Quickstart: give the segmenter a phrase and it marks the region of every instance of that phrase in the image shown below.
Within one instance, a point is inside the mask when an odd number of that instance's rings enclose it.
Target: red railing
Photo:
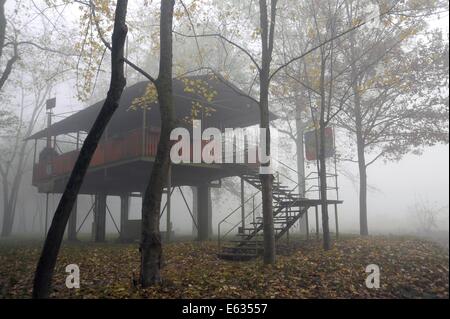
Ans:
[[[145,135],[141,129],[137,129],[116,137],[107,137],[109,138],[100,142],[96,150],[90,163],[90,167],[96,167],[116,162],[138,158],[143,156],[154,157],[156,154],[157,146],[159,139],[159,132],[152,130],[147,130]],[[36,163],[33,170],[33,183],[39,181],[44,181],[52,177],[65,175],[70,173],[79,154],[79,149],[71,152],[64,153],[57,156],[48,161]],[[143,141],[145,138],[145,144]]]
[[[111,136],[101,141],[98,146],[94,154],[90,164],[90,168],[99,167],[107,164],[111,164],[143,157],[155,157],[160,135],[159,131],[147,129],[144,135],[143,129],[136,129],[117,136]],[[55,156],[49,161],[44,161],[34,164],[33,175],[33,184],[36,185],[36,182],[42,182],[50,179],[53,177],[68,175],[72,170],[76,160],[79,154],[79,150],[75,150]],[[207,141],[202,141],[202,149],[209,142]],[[193,148],[191,144],[190,156],[192,161]],[[246,165],[252,166],[250,163]]]

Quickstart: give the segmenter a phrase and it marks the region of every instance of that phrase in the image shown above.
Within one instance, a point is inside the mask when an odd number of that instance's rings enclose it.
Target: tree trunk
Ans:
[[[326,170],[325,147],[325,128],[321,122],[320,127],[320,150],[319,154],[320,154],[319,158],[320,168],[320,183],[321,205],[322,217],[323,239],[323,247],[325,251],[331,249],[331,240],[329,230],[328,203],[327,205],[327,181]]]
[[[297,97],[296,104],[296,140],[297,166],[298,193],[300,197],[305,197],[305,174],[304,151],[304,145],[303,141],[304,129],[304,125],[302,119],[302,109],[303,105],[302,104],[304,101]]]
[[[46,238],[42,252],[36,269],[33,288],[33,298],[48,298],[50,293],[51,281],[59,250],[64,234],[67,223],[80,188],[92,157],[97,147],[99,141],[109,121],[118,107],[123,90],[126,84],[126,80],[124,76],[124,63],[123,59],[124,47],[127,31],[126,18],[128,0],[118,0],[116,7],[114,27],[112,38],[111,59],[112,72],[111,76],[110,87],[105,101],[100,112],[95,121],[82,147],[56,211]]]
[[[331,249],[331,240],[329,230],[329,218],[328,214],[327,191],[327,182],[326,159],[326,155],[325,151],[326,147],[325,142],[325,131],[326,127],[325,116],[326,103],[325,82],[325,75],[326,61],[322,52],[321,74],[320,79],[321,100],[320,109],[319,132],[319,166],[320,170],[319,172],[320,186],[321,202],[323,237],[323,247],[325,251]]]
[[[6,0],[0,0],[0,58],[1,58],[3,54],[3,50],[5,42],[6,32],[7,20],[6,22],[5,10],[4,8]]]
[[[362,127],[361,103],[359,94],[358,89],[356,83],[353,86],[354,99],[355,113],[355,121],[357,144],[357,153],[359,173],[360,187],[359,197],[360,219],[360,235],[364,236],[368,235],[367,205],[367,170],[365,156],[365,144]]]
[[[367,210],[367,176],[365,163],[364,159],[357,159],[361,163],[359,166],[360,188],[359,200],[360,200],[359,206],[360,208],[360,235],[365,236],[369,235],[368,227]]]
[[[300,198],[304,198],[306,195],[305,170],[304,143],[303,139],[304,131],[304,123],[302,119],[302,110],[304,106],[303,94],[296,98],[296,103],[295,107],[296,115],[296,137],[295,141],[296,145],[297,163],[297,170],[298,192]],[[306,212],[299,220],[299,229],[300,233],[305,232],[307,240],[309,237],[309,226],[308,213]],[[301,92],[301,88],[298,88],[298,91]]]
[[[271,16],[269,25],[268,10],[266,0],[259,0],[262,53],[261,57],[262,63],[260,71],[259,69],[260,85],[260,96],[259,100],[260,112],[260,127],[266,131],[266,138],[265,149],[270,161],[270,141],[269,104],[270,67],[272,57],[276,11],[277,0],[271,0]],[[276,259],[275,242],[275,235],[273,221],[273,196],[272,192],[273,186],[273,174],[269,174],[266,171],[265,174],[260,174],[260,178],[262,187],[262,199],[264,254],[264,264],[274,264]],[[264,166],[269,166],[271,161],[263,165]]]
[[[9,200],[6,200],[5,203],[4,208],[3,221],[2,228],[1,237],[7,237],[11,235],[12,231],[12,227],[13,223],[12,218],[12,214],[9,203]]]
[[[368,236],[367,202],[367,171],[365,155],[365,140],[362,121],[361,98],[358,86],[359,86],[359,74],[356,66],[356,62],[358,58],[358,55],[356,51],[354,33],[350,33],[349,37],[351,69],[351,86],[354,98],[354,113],[356,137],[357,149],[357,154],[359,173],[360,186],[359,197],[360,223],[360,235],[364,236]]]
[[[273,196],[272,192],[273,184],[273,174],[269,174],[266,171],[265,174],[260,174],[260,178],[262,187],[263,232],[264,248],[264,264],[271,264],[275,263],[276,258],[275,237],[273,219]],[[266,154],[270,157],[270,133],[269,122],[268,99],[268,74],[266,77],[261,71],[261,87],[260,102],[261,122],[260,127],[266,131],[266,142],[265,146]],[[269,161],[266,165],[270,165]]]
[[[9,196],[9,184],[7,178],[7,176],[3,176],[2,182],[3,194],[3,220],[1,237],[6,237],[10,235],[12,226],[11,228],[9,225],[12,224],[10,220],[11,218],[10,216],[11,214]]]
[[[3,185],[4,190],[4,198],[6,205],[4,205],[4,216],[1,237],[9,237],[12,233],[15,218],[16,206],[17,200],[22,179],[24,170],[26,153],[25,155],[26,147],[27,142],[23,142],[19,154],[19,160],[17,166],[17,168],[11,188],[7,187],[10,185]],[[7,177],[4,178],[7,179]]]
[[[13,165],[13,160],[7,162],[6,169],[2,174],[3,186],[4,210],[4,221],[2,228],[2,237],[6,237],[11,235],[15,218],[16,205],[22,180],[27,162],[27,148],[28,142],[23,140],[23,136],[19,128],[15,137],[15,146],[13,150],[13,154],[18,154],[18,158],[17,165]],[[39,96],[36,101],[25,135],[27,138],[31,134],[35,126],[37,118],[44,105],[44,100],[50,91],[51,85],[47,85],[45,89]],[[8,183],[9,172],[14,171],[12,186]],[[22,107],[20,119],[20,122],[22,122],[24,106],[23,103],[23,95],[22,97]]]
[[[160,62],[159,75],[155,83],[158,95],[158,100],[160,108],[161,122],[161,132],[156,155],[151,174],[149,183],[145,191],[142,206],[142,228],[140,249],[141,255],[141,283],[142,287],[147,287],[161,282],[161,277],[160,272],[161,266],[162,252],[161,237],[159,228],[161,200],[164,185],[166,184],[170,165],[170,134],[174,124],[173,100],[172,87],[172,29],[174,0],[163,0],[161,4],[160,33]]]
[[[18,187],[20,184],[22,173],[18,172],[15,177],[12,187],[9,187],[7,177],[4,177],[3,188],[3,196],[4,200],[3,211],[4,211],[1,237],[7,237],[11,235],[14,223],[15,211],[17,201],[18,191]]]
[[[19,59],[18,52],[17,43],[13,41],[12,45],[13,49],[13,56],[7,60],[4,70],[1,71],[0,78],[0,91],[1,91],[8,78],[12,71],[13,65]],[[7,37],[6,35],[7,21],[5,14],[5,4],[6,0],[0,0],[0,60],[3,56],[3,50],[5,46],[5,41]]]

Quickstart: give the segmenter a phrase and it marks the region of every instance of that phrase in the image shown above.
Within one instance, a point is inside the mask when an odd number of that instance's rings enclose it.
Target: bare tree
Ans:
[[[435,230],[439,229],[439,216],[443,211],[448,210],[448,206],[439,208],[434,205],[427,200],[421,199],[417,199],[413,205],[414,206],[409,207],[409,211],[411,212],[413,220],[417,228],[418,232],[422,235],[429,236]]]
[[[275,39],[277,8],[277,0],[270,1],[270,7],[266,1],[259,0],[259,31],[261,35],[261,40],[260,55],[253,54],[251,50],[246,48],[235,41],[229,39],[222,34],[218,33],[198,34],[188,35],[178,32],[174,32],[178,35],[197,39],[205,37],[214,37],[218,39],[225,45],[230,45],[239,50],[249,58],[253,66],[257,71],[257,77],[259,77],[259,99],[254,98],[250,94],[247,96],[260,105],[260,127],[266,130],[267,135],[265,149],[270,156],[270,128],[268,114],[270,86],[273,79],[288,67],[302,60],[309,55],[327,45],[334,46],[333,42],[346,35],[353,32],[367,24],[370,20],[364,19],[364,17],[355,21],[348,28],[334,29],[332,33],[328,33],[317,41],[310,43],[301,52],[286,58],[271,71]],[[269,174],[261,174],[264,229],[264,263],[271,264],[275,262],[275,240],[273,228],[272,193],[272,187],[273,177]],[[381,17],[390,14],[395,7],[395,5],[388,7],[376,17]],[[337,115],[330,111],[325,118],[324,114],[323,119],[326,125]],[[335,6],[341,9],[341,3],[336,3],[334,6],[327,2],[330,11]],[[329,94],[327,99],[330,99],[333,94]],[[328,88],[332,88],[332,85],[327,85]],[[331,60],[327,56],[325,60]],[[324,106],[327,105],[324,98]],[[330,18],[329,21],[336,21]],[[269,162],[264,165],[271,165]],[[325,62],[324,67],[326,67],[327,62]]]
[[[278,79],[280,83],[295,88],[291,98],[295,107],[295,116],[299,117],[300,112],[306,113],[308,109],[316,130],[317,158],[317,168],[319,174],[323,237],[323,246],[325,250],[331,249],[331,241],[329,229],[328,204],[327,167],[326,158],[327,154],[326,129],[334,120],[341,110],[345,102],[349,97],[348,90],[343,89],[343,76],[346,65],[342,61],[342,56],[337,44],[339,40],[339,34],[344,34],[347,30],[351,30],[352,26],[343,26],[340,17],[342,13],[342,8],[332,1],[325,1],[320,3],[310,2],[304,4],[299,13],[303,17],[301,26],[295,26],[294,30],[301,28],[309,30],[300,38],[296,38],[294,33],[292,43],[289,44],[295,48],[290,50],[296,52],[296,48],[310,45],[317,46],[317,50],[313,51],[303,60],[298,60],[286,67]],[[301,129],[303,124],[296,119],[296,128],[295,133],[287,119],[289,129],[283,131],[296,141],[303,138]],[[289,51],[285,51],[285,55],[291,53]],[[332,39],[330,42],[325,39]]]
[[[14,2],[15,7],[8,16],[5,10],[6,0],[0,0],[0,62],[5,65],[0,65],[0,94],[4,89],[5,85],[16,67],[21,58],[26,57],[35,49],[44,52],[58,55],[67,58],[77,55],[63,47],[63,41],[59,42],[59,47],[53,47],[50,39],[52,33],[44,22],[41,26],[42,34],[33,32],[33,36],[30,36],[29,28],[37,29],[34,21],[36,17],[41,17],[43,21],[48,19],[42,10],[32,11],[32,9],[36,9],[34,1],[26,2]],[[25,19],[26,15],[29,11],[35,13],[34,18],[29,19]]]
[[[30,151],[28,147],[28,143],[24,139],[30,135],[35,128],[49,92],[53,84],[52,82],[37,83],[40,79],[34,78],[34,84],[33,108],[29,119],[24,119],[25,105],[24,101],[26,93],[23,88],[21,91],[20,115],[14,131],[4,139],[7,140],[8,149],[2,149],[2,154],[0,157],[0,179],[2,184],[3,194],[3,222],[1,236],[4,237],[11,235],[15,218],[16,206],[19,194],[19,191],[22,179],[27,167]]]
[[[440,1],[435,1],[432,6],[424,4],[397,3],[386,9],[387,4],[367,1],[349,0],[341,3],[338,11],[326,13],[322,10],[308,12],[299,6],[295,16],[302,22],[297,28],[307,29],[314,37],[290,37],[283,33],[288,50],[284,49],[283,54],[289,55],[289,47],[293,47],[290,51],[299,50],[309,42],[314,42],[321,36],[313,32],[315,23],[308,22],[316,13],[321,13],[320,21],[335,19],[342,24],[341,28],[350,30],[357,21],[368,21],[370,25],[348,33],[335,41],[336,46],[335,55],[340,55],[337,61],[344,65],[335,74],[335,83],[340,78],[339,85],[329,92],[333,107],[340,110],[334,122],[349,131],[355,138],[357,159],[340,158],[358,163],[359,170],[360,222],[360,231],[362,235],[368,234],[367,211],[367,167],[381,158],[388,159],[398,159],[408,151],[418,151],[421,146],[448,141],[448,91],[444,90],[448,83],[448,63],[445,58],[448,54],[448,48],[439,32],[428,35],[426,40],[415,35],[426,27],[425,19],[445,5]],[[320,88],[306,78],[308,72],[314,78],[320,79],[319,63],[311,59],[304,64],[294,63],[288,68],[285,67],[283,77],[279,77],[279,83],[288,87],[291,95],[289,103],[296,104],[296,112],[303,106],[298,103],[305,90],[314,96],[321,96]],[[295,140],[300,138],[290,125],[283,131]],[[292,112],[287,110],[287,123],[293,117]],[[281,96],[286,89],[279,89]],[[325,2],[323,6],[333,7]],[[433,56],[432,61],[426,57]],[[289,29],[288,23],[284,28]],[[413,42],[415,49],[411,49]]]
[[[444,90],[448,83],[448,42],[446,46],[439,31],[428,36],[428,40],[419,40],[413,36],[426,28],[425,17],[436,12],[443,4],[438,0],[433,6],[419,5],[417,10],[409,9],[408,3],[397,7],[390,18],[378,27],[365,32],[351,33],[341,45],[350,68],[348,80],[353,97],[346,105],[339,117],[339,124],[355,136],[357,159],[352,161],[358,163],[359,177],[360,235],[368,235],[367,202],[367,168],[381,158],[399,160],[403,154],[412,151],[418,151],[423,145],[433,145],[439,142],[448,143],[448,91]],[[345,1],[346,9],[345,19],[349,25],[354,21],[356,13],[367,4],[357,0]],[[407,49],[410,41],[415,42],[416,50]],[[398,12],[403,14],[399,17],[394,16]],[[436,57],[430,61],[429,56]]]
[[[115,111],[118,107],[123,90],[126,84],[126,80],[124,76],[124,46],[127,33],[126,17],[128,0],[117,0],[112,38],[111,53],[111,78],[110,87],[104,103],[93,125],[84,142],[65,189],[57,208],[45,241],[44,246],[37,267],[34,280],[33,293],[33,298],[47,298],[50,293],[51,281],[59,250],[62,240],[67,222],[92,157],[105,128]]]

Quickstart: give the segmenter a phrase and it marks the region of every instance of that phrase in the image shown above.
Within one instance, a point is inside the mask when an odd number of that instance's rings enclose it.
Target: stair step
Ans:
[[[222,246],[222,250],[225,251],[237,252],[244,251],[255,251],[255,252],[260,249],[260,247],[255,245],[251,246],[239,245],[241,246]]]
[[[244,254],[226,253],[220,253],[216,256],[221,259],[235,261],[246,261],[251,260],[257,258],[257,255],[251,254]]]
[[[290,215],[286,216],[285,214],[280,214],[273,217],[273,219],[274,221],[278,221],[283,220],[296,218],[298,216],[296,215]],[[252,223],[263,223],[263,217],[256,217],[255,222],[249,222]]]
[[[280,220],[276,221],[274,219],[274,224],[281,224],[289,222],[289,219],[288,221],[284,220]],[[262,223],[254,222],[256,223],[251,222],[250,224],[257,225],[262,225]]]
[[[237,239],[233,239],[228,241],[229,242],[241,243],[250,244],[261,244],[264,242],[261,240],[247,240]]]
[[[281,183],[277,178],[273,182],[272,195],[273,193],[273,211],[274,215],[273,222],[277,240],[292,227],[292,226],[305,211],[306,205],[302,205],[299,201],[303,199],[299,194],[293,193],[290,187]],[[238,233],[234,239],[227,241],[229,245],[225,244],[217,257],[228,260],[249,260],[257,257],[263,248],[263,217],[258,215],[253,221],[248,223],[246,227],[241,229],[242,232]],[[242,174],[242,178],[258,190],[262,190],[262,186],[259,171],[251,169]]]
[[[262,237],[262,234],[256,233],[258,234],[245,234],[239,233],[241,234],[236,234],[236,236],[243,237],[247,237],[251,235],[252,237],[252,239],[256,237]]]

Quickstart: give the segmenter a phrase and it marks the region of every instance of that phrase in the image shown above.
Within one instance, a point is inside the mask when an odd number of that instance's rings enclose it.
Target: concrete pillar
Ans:
[[[198,186],[197,191],[198,215],[198,240],[203,241],[208,240],[212,232],[212,219],[210,190],[207,184],[203,184]]]
[[[103,242],[105,241],[106,229],[106,198],[107,198],[106,194],[97,194],[96,197],[94,209],[94,241],[97,242]]]
[[[77,201],[76,199],[70,215],[68,223],[68,230],[67,228],[68,234],[68,241],[76,241],[77,239]]]
[[[129,216],[129,211],[130,199],[129,194],[124,194],[120,196],[120,238],[123,242],[126,238],[126,224],[128,220]]]

